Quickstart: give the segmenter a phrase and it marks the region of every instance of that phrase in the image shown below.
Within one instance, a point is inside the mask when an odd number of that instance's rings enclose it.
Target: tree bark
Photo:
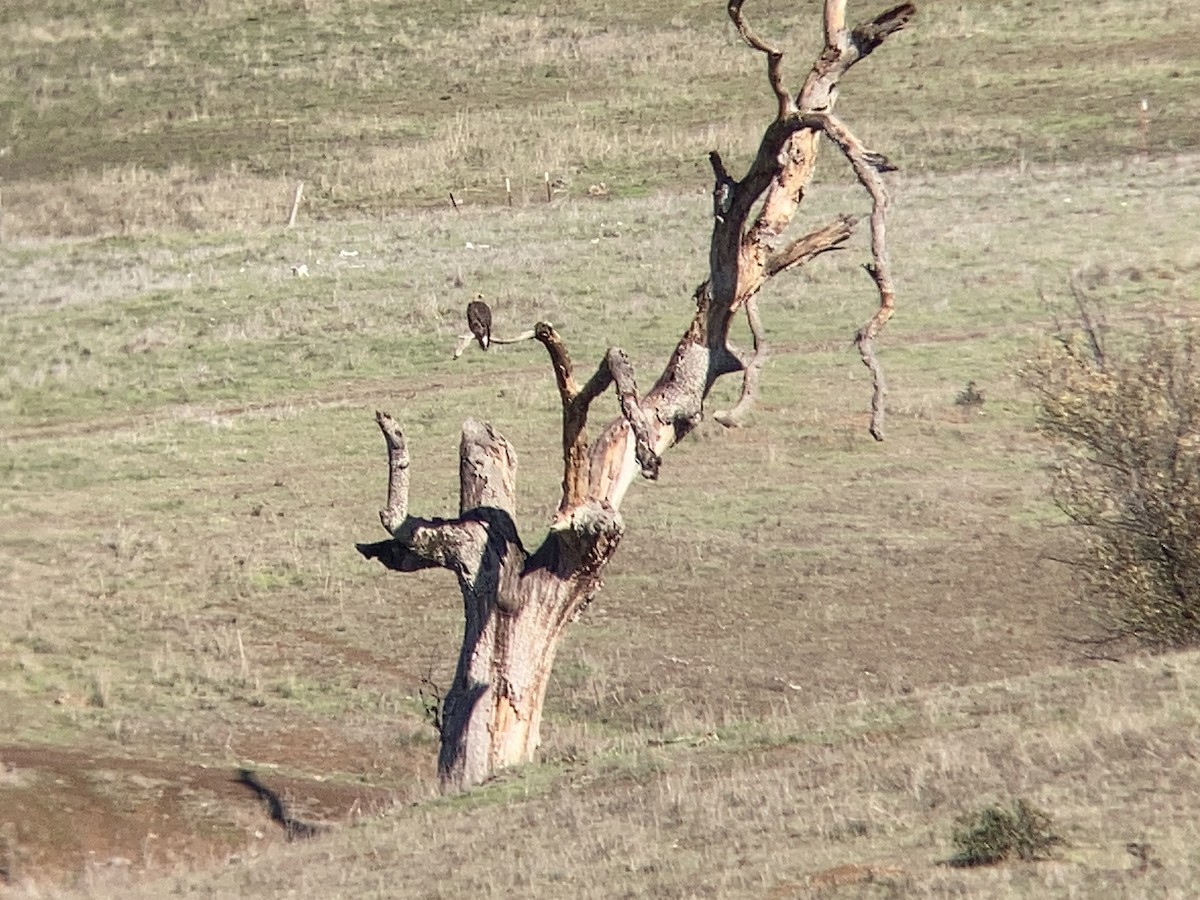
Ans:
[[[846,215],[794,239],[785,238],[812,178],[822,133],[842,151],[871,199],[871,262],[866,266],[881,300],[877,311],[855,336],[859,351],[873,375],[871,434],[882,440],[883,378],[872,345],[895,307],[884,229],[888,197],[880,174],[890,168],[885,158],[866,149],[833,113],[840,77],[916,14],[912,4],[904,3],[851,30],[845,27],[845,0],[825,0],[824,9],[826,44],[797,95],[787,90],[782,71],[783,53],[754,34],[743,13],[744,0],[728,0],[728,13],[741,38],[767,58],[768,83],[777,100],[776,118],[766,128],[753,164],[741,179],[732,178],[717,152],[709,154],[714,176],[713,221],[708,278],[694,291],[695,315],[651,389],[640,396],[629,360],[617,347],[609,350],[589,379],[580,386],[565,344],[551,325],[539,322],[530,335],[547,350],[562,404],[563,490],[548,536],[533,554],[524,549],[516,525],[516,453],[492,427],[472,419],[464,423],[460,448],[460,505],[456,519],[417,519],[408,513],[409,458],[402,433],[390,415],[376,414],[389,451],[388,501],[379,518],[390,535],[386,541],[357,545],[364,556],[400,572],[440,565],[455,573],[464,600],[464,634],[455,679],[445,696],[440,719],[439,773],[444,789],[463,789],[481,783],[508,766],[532,761],[540,740],[541,715],[552,665],[562,633],[600,590],[602,571],[619,544],[625,527],[619,511],[626,491],[637,476],[656,479],[664,454],[702,421],[705,398],[720,376],[743,372],[742,394],[734,408],[715,417],[729,427],[743,422],[757,395],[758,376],[768,356],[757,297],[766,281],[845,244],[858,221]],[[591,442],[586,431],[591,405],[612,385],[620,411]],[[749,358],[729,343],[730,324],[744,308],[755,347]]]

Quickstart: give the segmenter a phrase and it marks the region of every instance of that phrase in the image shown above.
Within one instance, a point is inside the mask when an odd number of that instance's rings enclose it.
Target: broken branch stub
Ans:
[[[385,412],[376,411],[376,421],[385,439],[388,453],[388,469],[387,506],[379,512],[381,524],[392,535],[407,517],[409,478],[408,470],[410,462],[403,433],[393,418]]]

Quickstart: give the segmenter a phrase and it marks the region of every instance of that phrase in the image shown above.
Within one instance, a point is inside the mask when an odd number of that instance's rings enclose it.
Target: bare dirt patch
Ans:
[[[0,874],[8,884],[69,880],[96,868],[130,868],[149,871],[222,862],[287,839],[282,828],[271,822],[264,804],[238,780],[235,769],[140,757],[126,757],[44,747],[0,746]],[[279,795],[293,819],[318,825],[336,825],[383,810],[393,803],[392,791],[376,787],[280,775],[267,770],[258,773],[260,780]],[[304,736],[290,735],[299,746]]]

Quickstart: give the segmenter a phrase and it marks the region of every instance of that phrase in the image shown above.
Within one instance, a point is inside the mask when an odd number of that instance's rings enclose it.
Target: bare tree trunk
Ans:
[[[421,519],[408,515],[408,456],[402,433],[390,415],[376,414],[389,454],[388,506],[379,515],[390,539],[357,548],[397,572],[439,566],[455,572],[463,596],[465,628],[456,675],[442,705],[439,771],[444,789],[475,786],[505,767],[533,760],[538,745],[545,693],[560,637],[600,589],[603,568],[616,550],[624,529],[619,509],[634,477],[656,478],[663,454],[702,421],[704,400],[719,376],[743,372],[742,396],[732,410],[715,415],[723,425],[739,425],[754,402],[767,351],[756,297],[767,280],[844,244],[857,222],[846,215],[792,240],[785,236],[812,178],[822,133],[841,149],[871,199],[872,261],[867,267],[880,298],[879,310],[855,335],[859,350],[873,377],[871,434],[882,440],[883,381],[872,343],[893,312],[894,298],[885,243],[886,194],[880,173],[890,169],[885,158],[866,149],[833,113],[840,76],[914,16],[915,8],[906,2],[851,30],[845,27],[845,0],[825,0],[824,13],[826,44],[798,94],[792,95],[782,81],[782,53],[759,38],[744,20],[742,0],[729,0],[728,13],[743,40],[767,58],[768,82],[778,101],[777,117],[767,126],[754,161],[743,179],[732,178],[716,151],[710,154],[715,183],[709,277],[695,291],[696,312],[656,383],[640,397],[631,367],[620,349],[610,349],[589,381],[579,386],[565,345],[550,324],[538,323],[530,336],[546,347],[562,401],[563,478],[561,499],[549,535],[533,554],[521,544],[515,520],[516,455],[509,443],[490,426],[471,419],[464,423],[460,448],[460,506],[455,520]],[[613,385],[621,412],[589,443],[586,427],[591,404]],[[744,308],[755,342],[750,359],[728,343],[730,325]]]

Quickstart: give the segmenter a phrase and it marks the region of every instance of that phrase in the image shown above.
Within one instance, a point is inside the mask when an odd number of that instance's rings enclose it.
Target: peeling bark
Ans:
[[[728,427],[741,424],[756,400],[758,379],[768,355],[758,293],[770,279],[846,244],[858,222],[846,214],[793,240],[786,237],[812,179],[822,134],[837,146],[871,199],[871,261],[866,267],[880,297],[879,308],[855,336],[860,355],[873,374],[871,434],[882,440],[884,382],[873,344],[894,310],[895,299],[886,246],[887,195],[881,174],[891,168],[884,157],[867,149],[833,113],[840,77],[911,19],[916,8],[905,2],[850,30],[845,25],[845,0],[826,0],[823,13],[826,43],[797,95],[787,89],[782,71],[783,52],[758,36],[744,17],[745,0],[728,0],[728,14],[742,40],[766,57],[768,84],[777,101],[776,118],[766,127],[753,162],[740,180],[731,176],[718,152],[709,153],[714,180],[709,276],[694,292],[695,312],[662,372],[647,393],[639,394],[632,366],[622,351],[612,347],[581,386],[563,338],[546,322],[514,339],[491,338],[497,344],[532,339],[544,345],[562,402],[563,491],[549,533],[535,552],[526,552],[516,528],[516,454],[507,440],[490,426],[472,419],[464,423],[460,448],[460,501],[457,519],[419,519],[408,513],[409,454],[400,427],[384,412],[376,415],[388,448],[388,501],[379,518],[390,538],[357,547],[364,556],[398,572],[438,566],[455,573],[463,597],[464,635],[455,678],[443,701],[439,771],[445,789],[463,789],[481,783],[506,767],[533,760],[538,744],[545,691],[561,634],[599,591],[603,571],[625,532],[619,508],[634,478],[656,478],[665,453],[701,422],[708,393],[721,376],[742,372],[742,391],[735,407],[714,417]],[[588,414],[610,386],[616,390],[619,412],[589,441]],[[754,348],[749,357],[728,342],[731,324],[744,308]]]

